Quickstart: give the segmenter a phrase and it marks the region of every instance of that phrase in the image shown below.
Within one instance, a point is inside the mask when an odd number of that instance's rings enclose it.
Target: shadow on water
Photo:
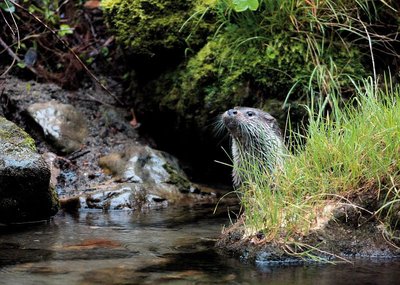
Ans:
[[[106,213],[94,211],[84,211],[74,214],[60,213],[51,222],[35,225],[12,227],[0,227],[0,284],[191,284],[332,284],[397,284],[400,279],[400,262],[380,260],[358,261],[352,264],[293,266],[289,267],[255,266],[221,254],[214,249],[214,243],[223,226],[229,224],[226,209],[220,209],[217,214],[213,214],[214,207],[171,208],[141,213],[132,213],[125,211]]]

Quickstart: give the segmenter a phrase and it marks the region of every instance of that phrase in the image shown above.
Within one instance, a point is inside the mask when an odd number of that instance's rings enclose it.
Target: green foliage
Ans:
[[[374,6],[369,7],[367,2],[330,1],[312,2],[290,0],[292,1],[263,1],[256,12],[247,11],[236,13],[229,10],[233,1],[221,1],[221,9],[228,12],[218,14],[221,22],[226,28],[222,31],[223,37],[230,38],[231,50],[233,55],[239,51],[256,48],[258,52],[254,54],[265,52],[270,60],[268,66],[276,71],[288,75],[284,81],[286,92],[295,83],[297,87],[293,91],[301,91],[305,94],[312,90],[324,96],[332,91],[340,91],[349,87],[350,78],[357,79],[368,74],[362,64],[362,60],[365,56],[362,51],[362,41],[366,45],[367,34],[362,30],[364,23],[359,20],[360,15],[372,22],[377,20],[376,10]],[[255,81],[261,77],[254,73]],[[290,57],[291,51],[294,56],[293,61]],[[299,52],[303,58],[297,57]],[[278,61],[273,61],[276,57]],[[255,46],[254,41],[258,42]]]
[[[67,35],[73,34],[73,30],[69,25],[65,24],[60,24],[60,29],[58,31],[58,35],[61,37],[63,37]]]
[[[204,42],[205,38],[204,34],[208,33],[211,26],[206,21],[198,22],[194,25],[184,24],[192,14],[196,14],[199,6],[204,1],[198,1],[194,0],[188,1],[181,0],[177,1],[169,0],[136,0],[132,1],[128,0],[110,0],[102,3],[106,18],[112,31],[116,34],[118,40],[125,47],[130,48],[132,53],[150,56],[165,54],[165,51],[178,50],[182,53],[189,43],[193,48]],[[190,42],[185,41],[190,34]],[[198,32],[193,34],[193,28]]]
[[[233,9],[237,12],[242,12],[248,10],[256,11],[259,6],[259,4],[258,0],[232,0]]]
[[[331,92],[345,96],[353,94],[353,82],[369,75],[368,66],[370,52],[366,48],[368,44],[368,36],[364,30],[362,18],[372,23],[378,21],[379,12],[385,9],[373,6],[364,1],[325,1],[321,2],[291,1],[261,1],[257,11],[246,10],[237,13],[232,0],[220,0],[199,10],[196,15],[212,12],[216,19],[217,33],[209,37],[207,43],[176,70],[151,82],[145,92],[154,94],[152,98],[146,97],[146,101],[150,100],[165,110],[176,112],[179,118],[186,122],[189,127],[191,121],[202,127],[219,113],[235,105],[264,106],[266,102],[272,99],[280,99],[282,105],[289,106],[295,101],[310,102],[311,98],[327,97]],[[137,38],[139,47],[146,47],[147,42]],[[193,16],[186,22],[195,22],[194,18],[200,19]],[[374,46],[379,47],[379,40],[375,40]]]
[[[171,111],[178,114],[178,119],[186,122],[188,127],[192,121],[198,126],[203,127],[220,112],[235,105],[247,105],[264,106],[266,101],[276,99],[289,104],[300,100],[304,103],[312,97],[326,97],[329,93],[352,94],[352,82],[369,75],[368,66],[369,59],[368,39],[372,32],[365,31],[364,25],[378,23],[379,16],[387,10],[383,4],[373,4],[369,1],[330,0],[326,1],[272,0],[194,0],[190,1],[154,0],[108,0],[101,2],[109,25],[119,41],[134,54],[147,56],[139,59],[156,57],[162,60],[173,57],[182,58],[185,50],[186,60],[147,85],[142,96],[136,95],[141,105],[147,105],[149,109],[160,108],[167,112]],[[378,47],[380,40],[386,38],[375,35],[374,40],[374,47]]]
[[[262,104],[272,98],[278,98],[283,102],[289,91],[296,94],[295,100],[305,94],[309,94],[309,89],[321,86],[315,95],[323,95],[336,89],[349,88],[351,81],[360,79],[366,72],[360,61],[362,53],[357,47],[347,48],[340,46],[329,45],[321,41],[321,50],[317,66],[311,61],[307,51],[309,47],[306,36],[292,31],[280,31],[270,35],[266,34],[262,37],[249,34],[250,40],[242,40],[237,37],[250,32],[247,26],[232,25],[227,27],[226,32],[222,32],[212,39],[194,56],[189,59],[182,69],[176,72],[172,76],[174,83],[171,87],[164,86],[158,89],[161,98],[155,96],[154,100],[161,101],[161,106],[176,112],[190,122],[192,120],[185,114],[196,115],[193,119],[200,127],[217,114],[235,105],[247,105]],[[163,77],[150,84],[154,86],[165,81],[171,81],[171,74],[167,77]],[[253,95],[259,93],[258,98]]]
[[[59,25],[60,23],[59,7],[58,0],[44,0],[36,2],[37,1],[24,0],[24,4],[28,5],[28,9],[32,14],[36,14],[37,15],[41,18],[48,24],[55,26]]]
[[[399,204],[400,173],[399,169],[400,155],[400,107],[398,103],[400,99],[400,87],[393,88],[389,85],[378,91],[373,82],[366,82],[363,87],[357,87],[357,99],[346,104],[344,108],[339,108],[339,100],[336,95],[319,102],[320,107],[330,100],[332,108],[330,112],[326,114],[309,109],[310,115],[309,127],[305,137],[307,144],[303,147],[296,147],[293,155],[286,158],[285,166],[281,172],[276,172],[273,178],[263,173],[257,172],[258,168],[251,165],[242,171],[247,178],[243,190],[243,202],[246,212],[247,230],[252,233],[262,230],[269,240],[283,238],[288,241],[307,234],[316,223],[326,205],[333,201],[348,204],[352,202],[346,198],[357,192],[357,206],[363,211],[373,215],[393,232],[398,226],[399,219],[397,215]],[[375,208],[362,209],[364,200],[375,199]],[[292,141],[298,145],[298,141],[303,141],[304,137],[297,133],[292,133]]]
[[[5,0],[1,3],[0,4],[0,9],[1,9],[6,12],[10,13],[14,13],[15,11],[15,7],[10,1],[6,0]]]

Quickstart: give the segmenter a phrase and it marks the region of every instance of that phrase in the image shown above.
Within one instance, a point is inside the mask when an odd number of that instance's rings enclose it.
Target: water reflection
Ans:
[[[397,284],[400,279],[400,261],[369,261],[357,262],[353,265],[348,264],[299,266],[295,267],[257,267],[217,253],[213,248],[214,241],[217,237],[223,225],[230,222],[223,208],[216,215],[212,214],[214,207],[164,209],[141,214],[124,211],[108,213],[94,211],[71,214],[61,213],[50,223],[25,227],[0,228],[0,284],[277,284]]]

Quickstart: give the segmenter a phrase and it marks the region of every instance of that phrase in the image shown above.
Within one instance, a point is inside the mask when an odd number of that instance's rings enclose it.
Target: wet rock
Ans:
[[[57,150],[63,153],[70,153],[79,149],[80,149],[88,133],[85,120],[81,114],[71,105],[67,104],[63,104],[53,100],[45,103],[34,103],[27,108],[28,113],[42,129],[46,139],[47,137]]]
[[[39,152],[43,154],[50,167],[52,175],[52,183],[56,185],[57,192],[60,196],[63,208],[72,211],[81,208],[89,208],[109,210],[117,209],[139,209],[158,208],[173,204],[186,205],[216,203],[218,199],[227,190],[208,189],[202,185],[198,187],[191,183],[178,165],[177,160],[168,154],[141,146],[150,143],[148,139],[139,136],[137,128],[138,124],[134,122],[134,110],[126,110],[111,106],[114,100],[108,94],[92,89],[84,89],[73,92],[66,91],[53,84],[43,84],[31,81],[27,82],[8,77],[0,100],[6,100],[7,105],[3,103],[4,113],[30,132],[31,136],[35,138]],[[64,106],[73,105],[79,113],[83,115],[88,131],[88,135],[84,140],[85,148],[67,155],[62,155],[66,148],[62,146],[56,149],[54,139],[50,139],[51,134],[47,134],[49,139],[43,139],[44,131],[33,120],[26,110],[32,110],[33,106],[42,106],[44,110],[52,104]],[[68,138],[63,138],[60,143],[66,142]],[[80,131],[73,131],[72,136]],[[79,148],[82,141],[76,144]],[[101,161],[102,167],[98,166]]]
[[[123,183],[107,187],[107,189],[90,192],[79,198],[80,203],[79,207],[89,209],[116,210],[139,210],[153,208],[162,208],[168,206],[168,201],[157,194],[163,192],[164,189],[147,188],[140,184],[132,183]]]
[[[76,197],[63,199],[62,204],[64,209],[73,210],[77,208],[111,210],[140,210],[166,207],[171,203],[189,204],[194,203],[214,203],[216,198],[216,193],[205,187],[204,191],[190,182],[184,172],[180,167],[176,158],[168,154],[161,151],[155,150],[147,146],[137,145],[128,147],[123,152],[115,153],[101,157],[99,163],[105,172],[114,175],[113,179],[101,185],[97,185],[94,189],[88,189]]]
[[[48,166],[44,160],[36,151],[35,143],[29,135],[13,123],[0,116],[0,223],[7,223],[24,222],[48,219],[58,211],[58,199],[53,188],[49,186],[50,178],[50,171]]]
[[[107,171],[113,174],[118,179],[125,182],[129,182],[140,183],[150,185],[157,185],[158,187],[167,186],[170,188],[172,186],[182,192],[196,192],[191,188],[195,188],[189,181],[183,170],[179,166],[177,159],[171,155],[161,151],[155,150],[147,146],[137,145],[128,148],[124,151],[120,153],[114,153],[100,158],[99,164]]]
[[[194,186],[188,179],[180,167],[176,158],[166,153],[151,148],[147,146],[137,145],[127,147],[124,151],[104,156],[99,159],[99,164],[105,172],[114,175],[113,183],[102,185],[96,190],[89,190],[79,197],[80,203],[79,208],[91,208],[107,210],[119,210],[123,209],[140,210],[144,208],[158,208],[167,206],[171,202],[182,201],[186,199],[198,200],[204,197],[214,199],[215,195],[213,196],[209,193],[203,193]],[[64,204],[70,204],[67,199]]]
[[[210,193],[202,192],[200,194],[182,193],[174,185],[162,185],[135,183],[115,183],[108,185],[102,185],[101,189],[93,190],[89,190],[82,194],[75,197],[66,197],[61,199],[61,207],[66,210],[71,212],[82,209],[120,210],[124,210],[143,211],[151,209],[157,209],[166,207],[172,204],[188,205],[199,204],[215,203],[216,196]]]

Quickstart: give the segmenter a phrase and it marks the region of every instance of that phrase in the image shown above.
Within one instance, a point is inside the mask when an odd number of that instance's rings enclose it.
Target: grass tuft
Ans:
[[[329,103],[331,111],[315,113],[313,108],[308,108],[310,117],[307,131],[305,135],[291,131],[292,154],[287,156],[282,171],[277,172],[271,177],[256,166],[250,164],[241,169],[245,182],[241,189],[241,198],[246,212],[245,227],[249,235],[262,231],[267,241],[281,241],[286,244],[296,242],[297,238],[307,235],[317,225],[326,206],[331,202],[354,203],[350,199],[356,195],[361,198],[364,193],[372,193],[379,206],[368,211],[385,226],[389,239],[396,239],[395,232],[400,225],[398,215],[400,204],[400,108],[400,88],[385,84],[383,89],[376,89],[372,79],[363,82],[362,86],[356,88],[357,96],[352,100],[339,107],[344,102],[339,102],[337,96],[331,95],[317,105],[320,107]],[[332,218],[328,212],[328,219]]]

